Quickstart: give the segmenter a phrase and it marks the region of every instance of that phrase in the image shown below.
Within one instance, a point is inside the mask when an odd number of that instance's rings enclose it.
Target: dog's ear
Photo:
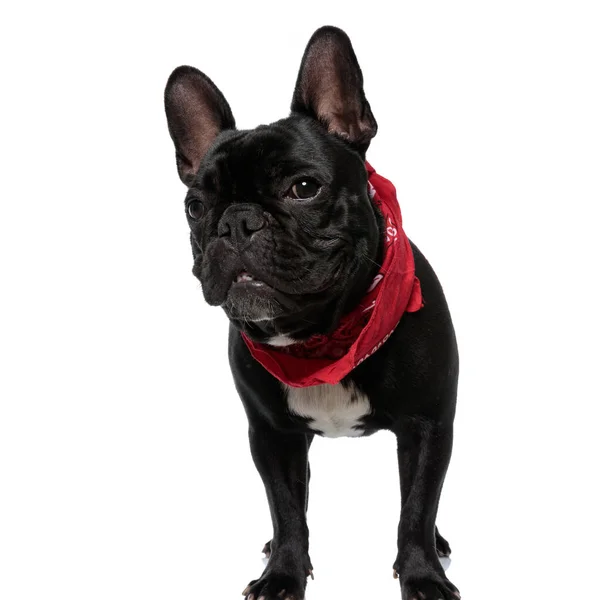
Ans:
[[[377,131],[377,125],[363,90],[363,76],[348,36],[338,28],[327,26],[317,30],[310,39],[302,60],[291,106],[292,111],[310,116],[317,119],[327,127],[328,131],[341,137],[364,154]]]
[[[203,157],[216,138],[223,130],[235,129],[235,121],[228,103],[222,94],[210,79],[197,69],[187,66],[181,66],[174,70],[167,83],[164,98],[169,131],[175,146],[178,173],[181,179],[188,187],[192,185]]]

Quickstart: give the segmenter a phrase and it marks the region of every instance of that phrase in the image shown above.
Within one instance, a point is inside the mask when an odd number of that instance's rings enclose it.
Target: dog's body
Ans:
[[[425,304],[418,312],[403,315],[389,339],[338,383],[293,388],[276,379],[252,355],[242,335],[275,348],[303,342],[315,334],[328,335],[364,295],[380,266],[384,228],[382,217],[368,197],[364,155],[377,127],[362,88],[362,76],[347,36],[335,28],[322,28],[311,38],[302,63],[289,118],[249,131],[237,131],[228,103],[210,80],[194,69],[182,66],[171,75],[165,95],[169,126],[176,148],[180,176],[190,189],[186,201],[196,273],[208,303],[223,306],[231,321],[229,340],[230,362],[236,386],[247,413],[252,456],[265,485],[273,519],[274,537],[267,547],[270,559],[264,573],[243,592],[250,600],[303,599],[307,576],[313,572],[309,556],[306,514],[308,491],[308,450],[315,434],[333,437],[369,435],[384,428],[397,434],[402,504],[395,571],[401,581],[403,598],[433,600],[459,597],[456,588],[447,580],[437,556],[447,555],[450,549],[435,527],[435,516],[451,450],[458,375],[458,355],[452,323],[441,286],[428,262],[413,244],[412,250]]]

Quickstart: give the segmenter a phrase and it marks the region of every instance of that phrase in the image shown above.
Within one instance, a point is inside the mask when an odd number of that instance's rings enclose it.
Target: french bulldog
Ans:
[[[251,455],[266,489],[274,532],[263,551],[270,557],[262,574],[244,589],[245,600],[302,600],[312,570],[306,514],[310,473],[308,456],[313,436],[362,436],[386,429],[396,434],[401,494],[401,513],[398,529],[398,551],[393,567],[404,600],[460,599],[458,590],[448,579],[438,559],[451,553],[435,522],[442,487],[451,454],[458,379],[458,353],[454,330],[442,287],[425,257],[409,239],[401,259],[414,266],[414,280],[420,284],[418,310],[404,310],[385,337],[369,352],[329,379],[302,379],[300,384],[275,374],[273,363],[287,365],[288,360],[310,370],[315,364],[338,365],[337,359],[310,352],[313,345],[326,349],[348,315],[353,315],[381,276],[390,229],[372,188],[366,152],[378,127],[363,89],[363,76],[347,34],[329,25],[314,32],[303,56],[288,117],[250,130],[238,130],[229,104],[214,83],[199,70],[185,65],[174,70],[165,88],[165,105],[169,131],[175,146],[178,175],[188,188],[185,204],[194,263],[193,269],[208,304],[222,307],[229,319],[229,359],[234,381],[248,418]],[[387,300],[378,312],[382,320],[394,314],[396,302]],[[356,335],[350,332],[350,343],[334,348],[346,357]]]

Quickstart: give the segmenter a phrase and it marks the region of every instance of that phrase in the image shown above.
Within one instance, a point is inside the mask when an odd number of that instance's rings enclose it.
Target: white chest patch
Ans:
[[[287,392],[287,401],[290,412],[299,416],[311,419],[309,427],[327,437],[340,437],[344,436],[355,437],[361,436],[364,431],[362,425],[361,418],[371,413],[371,406],[367,396],[357,390],[353,383],[348,387],[344,387],[340,384],[332,385],[324,384],[302,388],[296,388],[283,385]]]

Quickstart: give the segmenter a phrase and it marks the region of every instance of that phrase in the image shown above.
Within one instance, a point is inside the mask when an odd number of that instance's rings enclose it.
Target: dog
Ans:
[[[302,600],[312,570],[306,514],[310,473],[307,455],[314,436],[363,436],[384,429],[396,434],[401,492],[401,515],[398,527],[398,552],[393,567],[404,600],[460,599],[459,592],[446,576],[438,557],[450,555],[450,547],[435,525],[440,494],[451,455],[458,376],[458,349],[449,310],[439,281],[423,254],[404,234],[394,188],[366,162],[366,152],[378,127],[363,89],[363,76],[347,34],[330,25],[316,30],[305,49],[293,95],[290,117],[249,130],[237,130],[230,106],[215,84],[199,70],[185,65],[174,70],[165,88],[165,108],[179,176],[188,189],[185,204],[196,275],[208,304],[222,307],[229,318],[229,360],[235,384],[248,418],[251,455],[266,489],[273,525],[273,537],[263,550],[270,557],[263,574],[244,589],[245,600]]]

